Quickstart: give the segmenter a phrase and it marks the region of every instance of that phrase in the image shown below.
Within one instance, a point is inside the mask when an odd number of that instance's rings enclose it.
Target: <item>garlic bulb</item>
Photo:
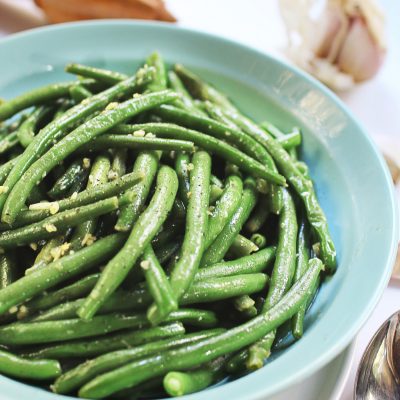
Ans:
[[[280,0],[280,10],[287,29],[289,42],[288,51],[289,56],[300,66],[334,89],[343,90],[350,88],[356,83],[372,78],[378,71],[383,61],[386,50],[384,35],[384,17],[374,0]]]

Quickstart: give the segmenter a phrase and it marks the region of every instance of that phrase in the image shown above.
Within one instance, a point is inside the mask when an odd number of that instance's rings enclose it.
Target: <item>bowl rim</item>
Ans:
[[[400,234],[399,229],[399,208],[391,176],[383,157],[364,127],[351,111],[337,95],[311,75],[295,66],[285,61],[275,57],[252,46],[221,36],[195,29],[181,26],[170,23],[157,21],[144,21],[128,19],[99,19],[42,26],[13,34],[0,40],[0,47],[32,36],[71,29],[105,27],[109,28],[116,27],[132,27],[176,31],[205,38],[252,53],[257,56],[288,70],[301,79],[306,81],[315,87],[327,97],[329,101],[335,104],[358,129],[359,133],[363,136],[378,162],[384,178],[384,183],[390,194],[387,205],[393,218],[391,228],[389,251],[384,262],[385,266],[383,272],[374,292],[369,301],[344,335],[335,341],[334,345],[329,347],[309,364],[307,368],[303,368],[290,377],[286,376],[269,387],[269,396],[311,375],[324,366],[348,346],[371,314],[382,295],[389,281],[397,252]],[[245,395],[247,400],[259,399],[265,396],[266,390],[260,384],[252,388],[252,392]],[[225,384],[206,391],[209,398],[220,398],[223,394]],[[0,376],[0,378],[12,382],[16,385],[23,385],[32,390],[41,390],[31,385],[25,385],[15,380]],[[202,392],[183,397],[191,400],[200,399]],[[64,398],[72,398],[45,392],[51,399]],[[243,383],[243,377],[239,380]]]

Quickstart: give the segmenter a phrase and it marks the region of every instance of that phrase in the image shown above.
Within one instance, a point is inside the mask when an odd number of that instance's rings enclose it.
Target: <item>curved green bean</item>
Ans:
[[[128,75],[117,72],[84,65],[80,64],[72,63],[65,66],[65,71],[73,74],[88,78],[91,78],[107,84],[113,85],[125,80],[128,79]]]

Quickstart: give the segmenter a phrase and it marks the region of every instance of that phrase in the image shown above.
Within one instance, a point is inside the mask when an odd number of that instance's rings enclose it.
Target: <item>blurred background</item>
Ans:
[[[310,73],[337,93],[364,126],[387,158],[400,199],[400,22],[400,0],[167,0],[0,0],[0,39],[14,33],[52,23],[99,18],[129,18],[161,21],[212,33],[232,39],[294,64]],[[400,298],[399,277],[394,277],[373,315],[358,336],[353,365],[341,400],[351,400],[357,364],[365,345],[382,321],[399,308]],[[397,271],[400,277],[400,258],[398,258]]]

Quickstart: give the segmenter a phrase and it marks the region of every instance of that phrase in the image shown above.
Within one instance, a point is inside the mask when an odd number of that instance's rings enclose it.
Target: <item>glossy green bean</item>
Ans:
[[[120,125],[113,130],[114,133],[121,134],[128,134],[140,130],[153,133],[158,137],[172,138],[192,141],[196,145],[237,165],[244,171],[252,175],[281,185],[285,185],[285,180],[280,174],[269,169],[251,157],[223,141],[196,131],[184,128],[178,125],[163,123],[144,123],[146,124],[124,125]]]
[[[0,248],[13,247],[20,246],[58,235],[72,226],[75,226],[89,219],[103,215],[118,209],[120,203],[118,197],[112,197],[92,204],[57,213],[39,222],[34,223],[30,225],[12,230],[2,232],[0,236]],[[126,204],[130,201],[126,198],[122,204]]]
[[[124,241],[126,235],[120,234],[114,234],[99,240],[90,246],[84,248],[73,254],[68,255],[29,275],[23,277],[13,283],[0,291],[0,314],[6,313],[10,308],[18,305],[25,301],[62,282],[83,272],[88,270],[99,263],[107,260],[118,250]]]
[[[167,139],[152,137],[137,137],[130,135],[105,134],[93,140],[81,148],[83,152],[90,150],[96,151],[110,148],[119,149],[144,150],[183,151],[194,152],[194,143],[187,140]]]
[[[174,199],[176,195],[178,186],[178,180],[175,171],[165,165],[159,169],[155,194],[146,210],[140,215],[131,232],[128,239],[119,253],[107,264],[100,277],[96,285],[78,311],[78,315],[84,319],[90,319],[100,307],[122,282],[130,270],[135,264],[143,251],[153,238],[165,220],[172,207]]]
[[[31,380],[48,380],[56,378],[61,375],[61,367],[58,361],[46,359],[38,360],[30,360],[24,359],[6,351],[0,349],[0,373],[8,376]]]
[[[76,86],[80,82],[76,81],[57,83],[33,89],[1,104],[0,105],[0,121],[3,121],[11,117],[20,111],[35,105],[41,104],[48,101],[67,96],[69,94],[69,90],[72,86]]]
[[[157,325],[160,321],[157,319],[158,315],[157,310],[163,315],[167,315],[172,311],[177,309],[177,302],[168,279],[157,258],[151,245],[149,245],[144,249],[142,260],[140,264],[143,269],[148,288],[154,300],[154,304],[147,310],[147,318],[153,325]]]
[[[134,348],[141,344],[184,334],[185,330],[181,322],[174,322],[162,326],[130,331],[125,331],[106,336],[74,341],[46,346],[38,347],[32,350],[25,350],[24,356],[30,358],[38,358],[49,357],[58,359],[71,358],[83,358],[96,356],[109,353],[117,350]]]
[[[240,204],[243,187],[242,180],[236,176],[229,176],[226,180],[226,184],[223,192],[216,204],[210,216],[209,215],[208,226],[204,247],[206,250],[222,231],[224,227],[231,219],[234,213]]]
[[[270,211],[269,205],[268,203],[267,196],[261,195],[258,202],[249,218],[245,224],[245,228],[248,232],[253,233],[257,232],[262,228],[266,221],[269,215]]]
[[[0,258],[0,290],[8,286],[13,282],[14,282],[17,276],[17,266],[14,254],[12,252],[8,252],[1,255]]]
[[[260,249],[266,247],[267,243],[266,237],[263,235],[259,233],[255,233],[251,235],[250,240]]]
[[[183,203],[187,206],[188,200],[188,194],[190,190],[190,174],[188,169],[190,162],[190,157],[188,153],[178,152],[175,159],[175,170],[177,174],[179,182],[178,194]]]
[[[154,92],[167,89],[167,79],[166,68],[163,60],[160,54],[156,51],[149,56],[146,60],[147,65],[153,67],[155,71],[152,81],[147,85],[147,90]]]
[[[117,222],[115,228],[118,231],[129,231],[132,227],[138,217],[144,206],[150,190],[150,188],[158,170],[159,156],[156,152],[147,151],[139,154],[134,164],[133,173],[142,174],[143,180],[128,192],[133,195],[132,203],[122,208]]]
[[[69,92],[70,96],[76,103],[80,103],[83,100],[92,96],[93,94],[87,89],[82,85],[78,85],[70,88]]]
[[[195,280],[202,280],[217,277],[231,276],[250,273],[258,273],[264,271],[272,262],[274,260],[276,248],[271,246],[250,255],[235,260],[217,263],[205,268],[200,268],[195,276]]]
[[[181,396],[200,391],[206,388],[221,378],[224,361],[223,359],[213,363],[213,364],[204,366],[197,369],[185,372],[171,371],[163,378],[163,385],[166,392],[171,396]]]
[[[202,266],[207,266],[215,263],[221,261],[224,256],[234,241],[240,231],[255,205],[257,200],[257,193],[254,179],[246,179],[244,183],[244,189],[242,195],[241,201],[239,206],[233,215],[230,221],[226,224],[221,232],[210,246],[204,253],[201,263]]]
[[[268,122],[264,122],[259,125],[272,135],[276,139],[279,141],[283,148],[287,150],[300,145],[302,140],[301,135],[299,128],[295,127],[292,132],[286,134],[280,131],[277,127],[272,124]]]
[[[17,132],[13,132],[11,133],[0,140],[0,155],[12,149],[18,145],[19,143]]]
[[[211,158],[208,153],[201,151],[195,153],[192,160],[193,168],[190,174],[190,192],[186,215],[186,223],[185,234],[178,261],[175,265],[171,273],[170,283],[176,298],[178,300],[182,297],[189,287],[197,270],[201,260],[203,253],[208,218],[207,211],[209,200],[209,186],[211,170]]]
[[[121,177],[126,174],[126,163],[128,154],[127,153],[127,149],[118,149],[113,152],[113,156],[111,170],[111,175],[109,178],[110,180],[114,180]]]
[[[7,177],[5,184],[9,192],[21,178],[21,177],[35,161],[43,155],[50,147],[56,141],[83,119],[88,117],[107,106],[109,102],[114,100],[122,94],[130,93],[148,81],[151,77],[152,70],[139,70],[135,76],[112,87],[71,108],[57,116],[53,121],[46,126],[37,134],[32,142],[20,157]],[[0,195],[0,208],[2,211],[7,198],[7,193]]]
[[[80,64],[73,63],[69,64],[65,67],[65,71],[73,74],[88,78],[91,78],[107,84],[113,85],[118,83],[129,78],[127,75],[117,72],[84,65]]]
[[[268,311],[263,313],[251,320],[226,332],[204,340],[189,346],[184,346],[177,350],[170,350],[154,356],[150,356],[128,364],[113,371],[100,375],[83,386],[79,391],[79,396],[95,399],[105,397],[126,387],[132,387],[150,378],[162,375],[170,371],[188,368],[207,362],[251,344],[275,329],[295,313],[308,295],[322,267],[322,262],[315,261],[299,281],[295,284],[278,304]]]
[[[93,378],[102,373],[112,370],[128,363],[143,356],[157,353],[188,344],[197,342],[208,337],[211,337],[222,332],[220,328],[207,331],[203,331],[190,334],[147,343],[133,348],[109,352],[94,359],[81,364],[67,372],[57,379],[52,389],[55,393],[65,394],[79,388],[84,384]]]
[[[223,189],[218,186],[212,184],[210,185],[209,204],[215,204],[216,201],[222,196],[223,190]]]
[[[0,183],[3,184],[11,170],[12,170],[14,166],[18,161],[20,157],[21,156],[17,156],[13,158],[12,158],[8,161],[2,165],[0,167]]]
[[[255,252],[259,250],[259,248],[256,243],[240,234],[238,234],[234,239],[232,244],[231,245],[228,250],[229,256],[236,257],[243,257]]]

